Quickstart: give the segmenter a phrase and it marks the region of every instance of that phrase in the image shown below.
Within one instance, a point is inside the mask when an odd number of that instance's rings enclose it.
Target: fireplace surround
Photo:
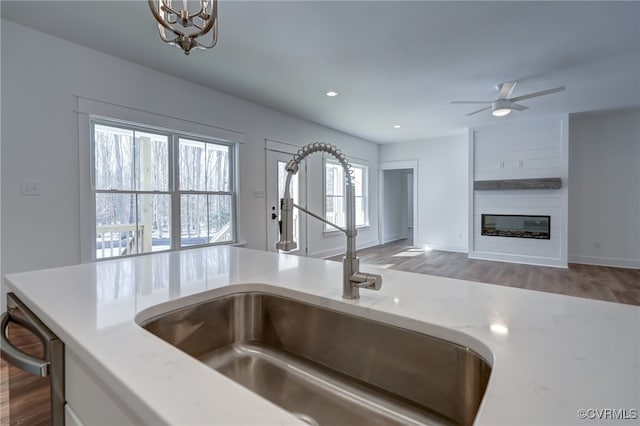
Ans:
[[[481,235],[490,236],[519,238],[538,239],[550,239],[550,216],[518,215],[496,214],[481,214]]]

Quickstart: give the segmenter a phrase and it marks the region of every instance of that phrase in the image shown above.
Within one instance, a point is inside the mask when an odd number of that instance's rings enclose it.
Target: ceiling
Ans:
[[[640,2],[548,2],[316,1],[219,1],[219,42],[213,50],[196,50],[189,56],[161,42],[146,1],[1,1],[2,17],[56,36],[328,127],[378,143],[402,142],[463,133],[466,128],[508,121],[528,120],[542,116],[627,107],[640,104]],[[464,115],[479,108],[475,105],[450,104],[451,100],[492,100],[497,96],[495,85],[503,81],[519,81],[513,96],[564,85],[567,91],[520,102],[531,109],[497,119],[487,111],[468,117]],[[333,89],[340,94],[330,99],[324,94]]]

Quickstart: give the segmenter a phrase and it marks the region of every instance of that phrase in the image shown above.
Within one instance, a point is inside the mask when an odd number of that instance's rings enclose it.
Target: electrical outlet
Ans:
[[[21,193],[22,195],[27,196],[34,196],[40,195],[40,182],[36,181],[23,181],[20,183]]]

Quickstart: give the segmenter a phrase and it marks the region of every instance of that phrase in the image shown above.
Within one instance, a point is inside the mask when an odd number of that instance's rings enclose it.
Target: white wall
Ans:
[[[570,262],[640,268],[640,108],[604,112],[579,114],[570,116],[569,165],[570,190],[569,195],[569,258]]]
[[[434,249],[459,252],[467,252],[468,244],[469,185],[468,150],[468,137],[464,135],[430,139],[416,142],[380,145],[380,162],[418,160],[417,187],[417,215],[413,222],[419,231],[414,246],[428,245]]]
[[[384,243],[408,237],[407,236],[409,211],[409,201],[407,185],[408,175],[407,170],[386,170],[383,172],[384,188],[384,222],[382,242]],[[413,197],[413,193],[411,193],[411,200]]]
[[[90,143],[79,139],[77,95],[177,118],[188,118],[195,121],[244,133],[245,143],[240,146],[239,219],[239,239],[251,248],[264,249],[266,244],[265,198],[253,198],[253,189],[265,191],[265,138],[301,144],[322,140],[339,146],[347,156],[353,156],[369,161],[371,176],[377,176],[378,145],[217,92],[19,25],[3,20],[1,26],[2,94],[2,274],[80,263],[80,240],[92,237],[80,234],[80,204],[90,202],[80,191],[80,171],[79,143]],[[344,239],[315,232],[308,237],[316,245],[309,248],[314,251],[342,250]],[[359,233],[359,242],[378,241],[377,211],[373,208],[370,213],[371,227]],[[33,180],[41,182],[41,196],[21,196],[19,187],[22,180]],[[377,206],[377,179],[370,179],[370,205]],[[320,158],[309,163],[316,183],[322,174]],[[311,208],[321,212],[321,190],[309,203]]]
[[[567,120],[555,119],[547,119],[521,123],[508,123],[470,130],[470,141],[472,177],[474,181],[562,177],[562,188],[553,190],[476,190],[471,192],[471,233],[469,257],[475,258],[567,267],[567,177],[568,173],[567,142]],[[481,214],[547,215],[551,217],[551,236],[549,240],[512,238],[481,235]]]

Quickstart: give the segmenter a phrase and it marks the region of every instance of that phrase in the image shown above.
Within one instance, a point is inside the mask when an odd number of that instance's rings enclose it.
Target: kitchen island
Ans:
[[[362,291],[360,300],[342,300],[342,264],[334,262],[225,246],[220,246],[128,258],[11,275],[6,277],[5,284],[65,343],[67,351],[67,398],[78,421],[87,425],[99,423],[104,400],[120,412],[119,423],[159,425],[257,425],[304,424],[301,420],[142,329],[139,323],[168,311],[240,291],[264,291],[438,337],[471,348],[493,366],[488,386],[474,423],[479,425],[637,424],[640,395],[640,311],[639,307],[424,275],[367,267],[363,270],[383,275],[381,291]],[[79,377],[84,374],[97,387],[98,402],[82,395]]]

